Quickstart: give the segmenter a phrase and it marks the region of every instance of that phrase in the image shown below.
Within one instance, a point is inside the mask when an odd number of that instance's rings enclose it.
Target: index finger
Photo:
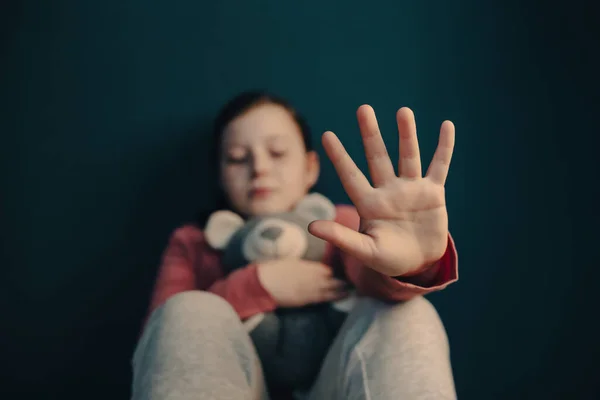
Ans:
[[[455,140],[455,129],[454,124],[450,121],[444,121],[441,127],[438,144],[431,163],[428,169],[426,176],[436,183],[443,185],[446,181],[453,152]]]
[[[344,189],[351,200],[354,204],[358,204],[362,196],[372,189],[371,185],[367,179],[351,158],[338,138],[333,132],[328,131],[323,134],[322,140],[323,146],[328,157],[331,161],[335,169]]]

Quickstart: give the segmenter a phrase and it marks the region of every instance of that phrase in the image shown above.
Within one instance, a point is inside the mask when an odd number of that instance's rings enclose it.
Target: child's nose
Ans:
[[[270,164],[269,166],[269,161],[267,157],[261,156],[255,156],[253,159],[253,164],[252,166],[254,175],[259,176],[264,174],[268,171]]]

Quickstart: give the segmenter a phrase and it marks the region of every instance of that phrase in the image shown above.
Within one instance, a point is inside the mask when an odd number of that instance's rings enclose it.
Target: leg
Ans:
[[[239,399],[246,400],[266,400],[267,398],[258,357],[247,333],[233,308],[223,299],[207,292],[191,291],[173,296],[162,306],[153,312],[135,351],[133,359],[133,377],[132,400],[183,400],[192,399],[215,400]]]
[[[434,307],[424,297],[418,297],[409,301],[393,305],[366,298],[361,298],[343,326],[326,359],[317,380],[310,393],[309,399],[362,400],[439,400],[456,399],[448,342],[444,327]]]
[[[275,313],[265,313],[263,320],[249,333],[257,350],[259,357],[263,362],[264,375],[269,387],[275,390],[283,388],[309,388],[319,372],[320,367],[332,341],[332,335],[326,322],[323,307],[310,307],[300,310],[290,309]]]

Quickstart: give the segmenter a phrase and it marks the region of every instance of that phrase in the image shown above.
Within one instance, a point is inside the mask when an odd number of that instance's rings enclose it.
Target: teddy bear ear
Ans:
[[[336,209],[334,204],[326,197],[318,193],[311,193],[298,203],[295,209],[298,213],[309,216],[317,220],[334,220],[336,215]]]
[[[207,242],[212,248],[219,250],[225,249],[233,236],[244,224],[243,218],[234,212],[223,210],[212,213],[209,217],[204,231],[204,235]]]

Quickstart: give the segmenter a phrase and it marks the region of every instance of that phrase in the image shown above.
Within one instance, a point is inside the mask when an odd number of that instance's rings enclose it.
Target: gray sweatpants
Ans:
[[[456,399],[447,338],[443,325],[434,307],[424,297],[417,297],[409,301],[392,305],[362,297],[347,319],[326,358],[318,378],[310,392],[304,395],[311,400],[435,400]],[[268,400],[259,360],[248,334],[232,307],[223,299],[208,292],[190,291],[173,296],[151,315],[133,356],[133,400]]]

